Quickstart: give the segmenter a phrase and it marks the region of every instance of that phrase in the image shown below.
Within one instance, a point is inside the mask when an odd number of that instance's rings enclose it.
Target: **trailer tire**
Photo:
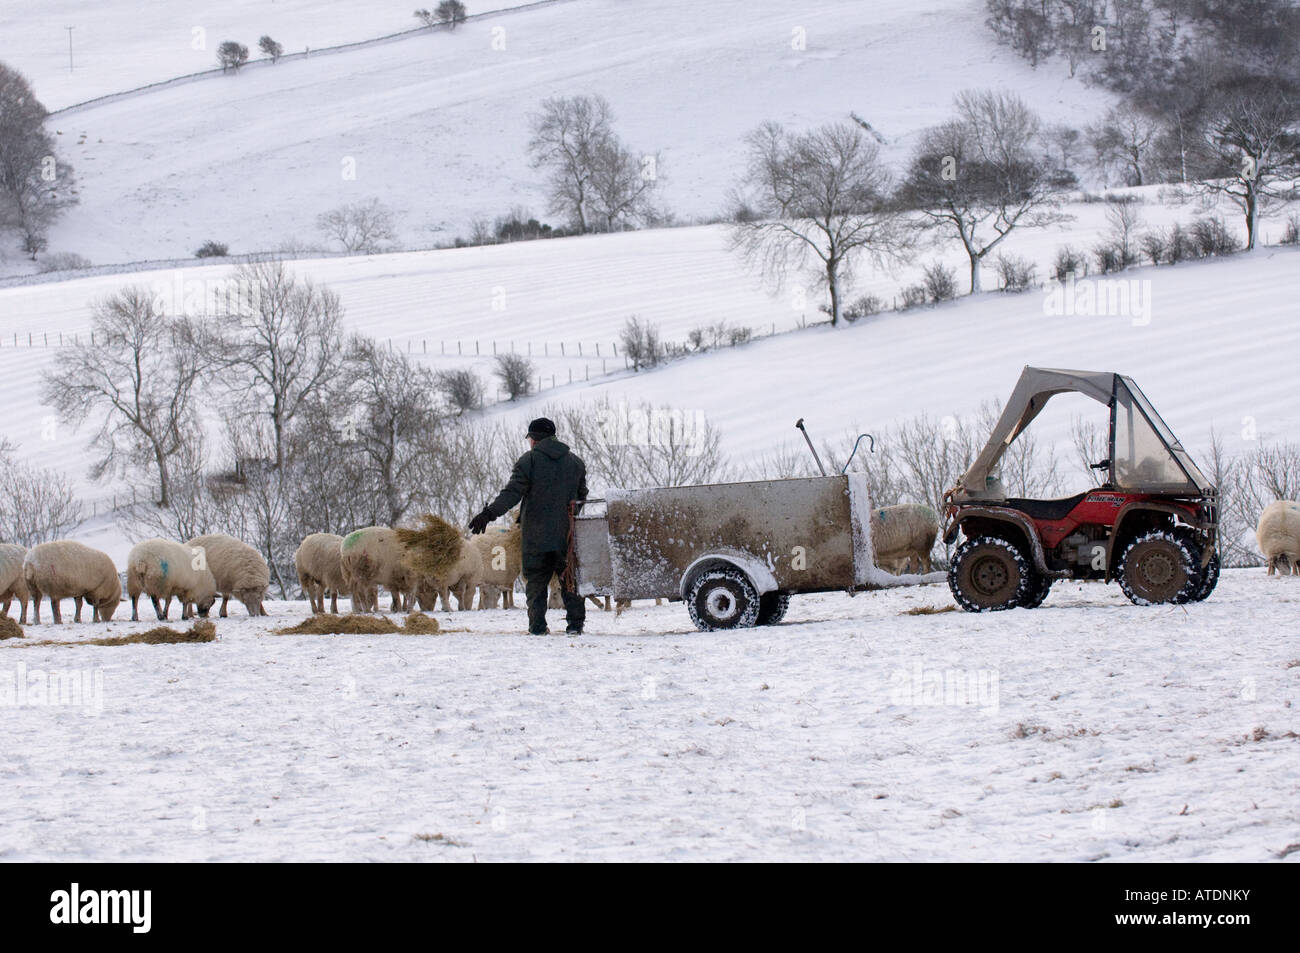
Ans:
[[[761,594],[759,602],[759,611],[756,622],[757,625],[773,625],[778,623],[784,618],[790,603],[790,594],[774,591]]]
[[[686,598],[688,611],[692,621],[700,631],[714,631],[750,627],[756,624],[760,610],[760,597],[747,575],[736,567],[704,570],[692,583]]]
[[[1030,590],[1034,570],[1022,552],[1014,543],[996,536],[982,536],[963,542],[955,551],[948,574],[949,585],[955,600],[964,610],[972,612],[999,611],[1014,608],[1022,604]]]

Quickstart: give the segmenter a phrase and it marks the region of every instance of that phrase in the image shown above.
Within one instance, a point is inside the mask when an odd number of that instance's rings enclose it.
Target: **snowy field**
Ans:
[[[906,609],[952,605],[946,586],[873,594],[796,597],[784,625],[732,634],[698,634],[680,604],[635,607],[620,618],[592,611],[584,638],[522,636],[523,612],[439,613],[441,636],[275,636],[267,629],[303,618],[304,603],[269,603],[270,620],[219,619],[217,643],[179,646],[33,647],[0,642],[0,688],[24,673],[74,672],[102,686],[102,709],[30,705],[5,711],[6,741],[0,754],[0,860],[299,860],[502,861],[506,860],[1267,861],[1300,840],[1299,651],[1293,637],[1300,582],[1240,569],[1226,572],[1216,593],[1203,605],[1138,609],[1114,585],[1060,583],[1041,610],[907,616]],[[30,627],[29,640],[126,634],[154,623]]]
[[[450,243],[480,217],[489,221],[522,203],[547,222],[543,173],[528,167],[529,117],[548,96],[600,94],[614,107],[616,129],[635,152],[661,154],[661,201],[681,220],[718,215],[743,168],[742,137],[769,119],[803,128],[860,114],[883,136],[890,159],[902,161],[920,129],[949,117],[954,94],[967,87],[1016,88],[1038,112],[1080,124],[1102,115],[1111,97],[1057,71],[1035,71],[988,35],[981,3],[939,0],[904,6],[848,0],[818,0],[793,6],[774,0],[665,0],[655,4],[610,0],[574,0],[473,21],[449,35],[444,32],[158,89],[51,117],[61,155],[75,167],[81,202],[51,230],[50,251],[78,252],[97,264],[188,256],[209,238],[237,253],[324,242],[315,227],[316,215],[349,202],[378,198],[401,212],[398,239],[408,248]],[[270,31],[291,51],[348,33],[353,40],[415,25],[408,3],[386,11],[356,0],[334,0],[318,15],[295,0],[264,27],[243,2],[215,14],[188,2],[159,17],[174,25],[141,30],[135,2],[62,3],[70,20],[32,16],[20,2],[0,0],[0,59],[28,73],[38,97],[51,109],[87,98],[66,85],[75,81],[96,94],[127,88],[139,77],[91,60],[67,81],[65,26],[93,16],[123,45],[113,62],[140,64],[155,78],[189,70],[190,25],[229,20],[254,52],[259,34]],[[213,24],[199,68],[215,65],[215,46],[230,30]],[[30,266],[15,250],[0,273],[21,273]],[[305,16],[319,25],[290,30]],[[941,74],[917,66],[942,62]]]

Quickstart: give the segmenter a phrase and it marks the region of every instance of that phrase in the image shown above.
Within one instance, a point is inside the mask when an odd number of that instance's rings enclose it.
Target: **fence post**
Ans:
[[[549,343],[544,341],[544,356],[549,356]]]
[[[600,346],[599,342],[596,342],[595,346],[596,352],[596,356],[600,356]]]
[[[563,341],[561,340],[560,345],[561,357],[565,356],[565,346]]]
[[[476,338],[475,345],[475,353],[477,357],[480,353],[480,343]]]
[[[617,343],[616,341],[612,344],[614,356],[616,357],[618,356]]]
[[[461,340],[457,340],[457,354],[459,355],[463,354]]]
[[[497,342],[493,338],[492,345],[493,355],[496,356],[497,352]]]

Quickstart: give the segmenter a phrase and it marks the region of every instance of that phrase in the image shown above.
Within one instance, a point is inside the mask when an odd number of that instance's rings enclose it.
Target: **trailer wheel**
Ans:
[[[759,610],[756,622],[757,625],[773,625],[779,623],[784,617],[788,609],[790,601],[790,594],[773,591],[761,595],[759,603]]]
[[[1006,610],[1021,605],[1029,592],[1032,582],[1033,570],[1019,548],[1007,540],[993,536],[983,536],[963,542],[955,551],[948,575],[949,584],[955,600],[966,611],[974,612]]]
[[[1200,553],[1195,544],[1170,531],[1155,530],[1133,540],[1123,551],[1117,573],[1120,585],[1126,596],[1136,605],[1146,605],[1170,603],[1184,603],[1192,600],[1199,590],[1203,581],[1199,570]]]
[[[705,570],[692,583],[686,599],[689,614],[696,627],[702,631],[723,630],[755,626],[760,610],[760,597],[745,573],[735,567]]]

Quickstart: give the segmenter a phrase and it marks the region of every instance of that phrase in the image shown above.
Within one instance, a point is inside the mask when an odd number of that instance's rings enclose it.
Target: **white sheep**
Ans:
[[[182,621],[197,613],[201,617],[206,617],[217,596],[217,585],[214,575],[208,567],[199,563],[198,550],[170,540],[155,538],[137,543],[130,551],[127,561],[127,591],[132,607],[132,621],[138,621],[138,599],[141,594],[149,595],[159,621],[167,620],[172,598],[178,598],[182,607]]]
[[[27,625],[27,607],[29,595],[24,574],[23,565],[27,551],[24,547],[14,544],[0,544],[0,598],[3,602],[0,614],[7,616],[13,599],[18,599],[21,617],[20,624]]]
[[[1300,575],[1300,502],[1280,500],[1267,505],[1260,516],[1256,532],[1258,544],[1267,561],[1269,576],[1289,563],[1289,574]]]
[[[873,510],[871,514],[872,542],[877,565],[895,572],[909,571],[914,564],[917,571],[928,573],[932,568],[930,555],[939,531],[939,517],[932,508],[923,504],[903,503]]]
[[[24,577],[33,602],[35,623],[40,625],[40,600],[44,595],[49,597],[54,622],[61,625],[60,599],[73,598],[76,608],[75,621],[80,622],[83,600],[90,603],[93,609],[92,621],[109,621],[121,600],[121,580],[111,558],[104,553],[77,542],[64,540],[38,544],[27,552],[24,561]]]
[[[207,534],[190,539],[185,546],[202,549],[202,563],[213,573],[218,591],[223,599],[219,617],[226,618],[228,604],[232,596],[246,606],[249,616],[266,616],[263,601],[270,579],[269,567],[259,552],[251,546],[225,534]]]
[[[514,609],[514,586],[522,567],[521,528],[516,524],[508,529],[497,527],[490,528],[486,533],[473,537],[472,542],[478,551],[481,563],[481,577],[479,585],[479,609],[495,608],[498,598],[502,598],[503,608]]]
[[[313,613],[324,613],[324,598],[327,591],[330,596],[330,612],[338,614],[337,601],[339,593],[348,591],[347,583],[343,576],[341,546],[344,538],[334,534],[316,533],[305,537],[295,553],[295,564],[300,584],[310,600]]]
[[[409,595],[415,583],[415,575],[405,563],[405,550],[391,527],[370,526],[344,536],[341,545],[341,566],[346,590],[350,593],[353,612],[378,612],[378,589],[381,585],[392,594],[391,612],[408,611],[411,603]]]
[[[425,611],[433,611],[436,607],[436,600],[440,597],[443,611],[451,611],[449,597],[452,593],[456,596],[458,609],[462,611],[472,608],[473,599],[483,577],[483,565],[478,545],[471,540],[462,539],[459,559],[446,574],[438,577],[423,576],[419,578],[415,587],[416,597],[420,608]]]

